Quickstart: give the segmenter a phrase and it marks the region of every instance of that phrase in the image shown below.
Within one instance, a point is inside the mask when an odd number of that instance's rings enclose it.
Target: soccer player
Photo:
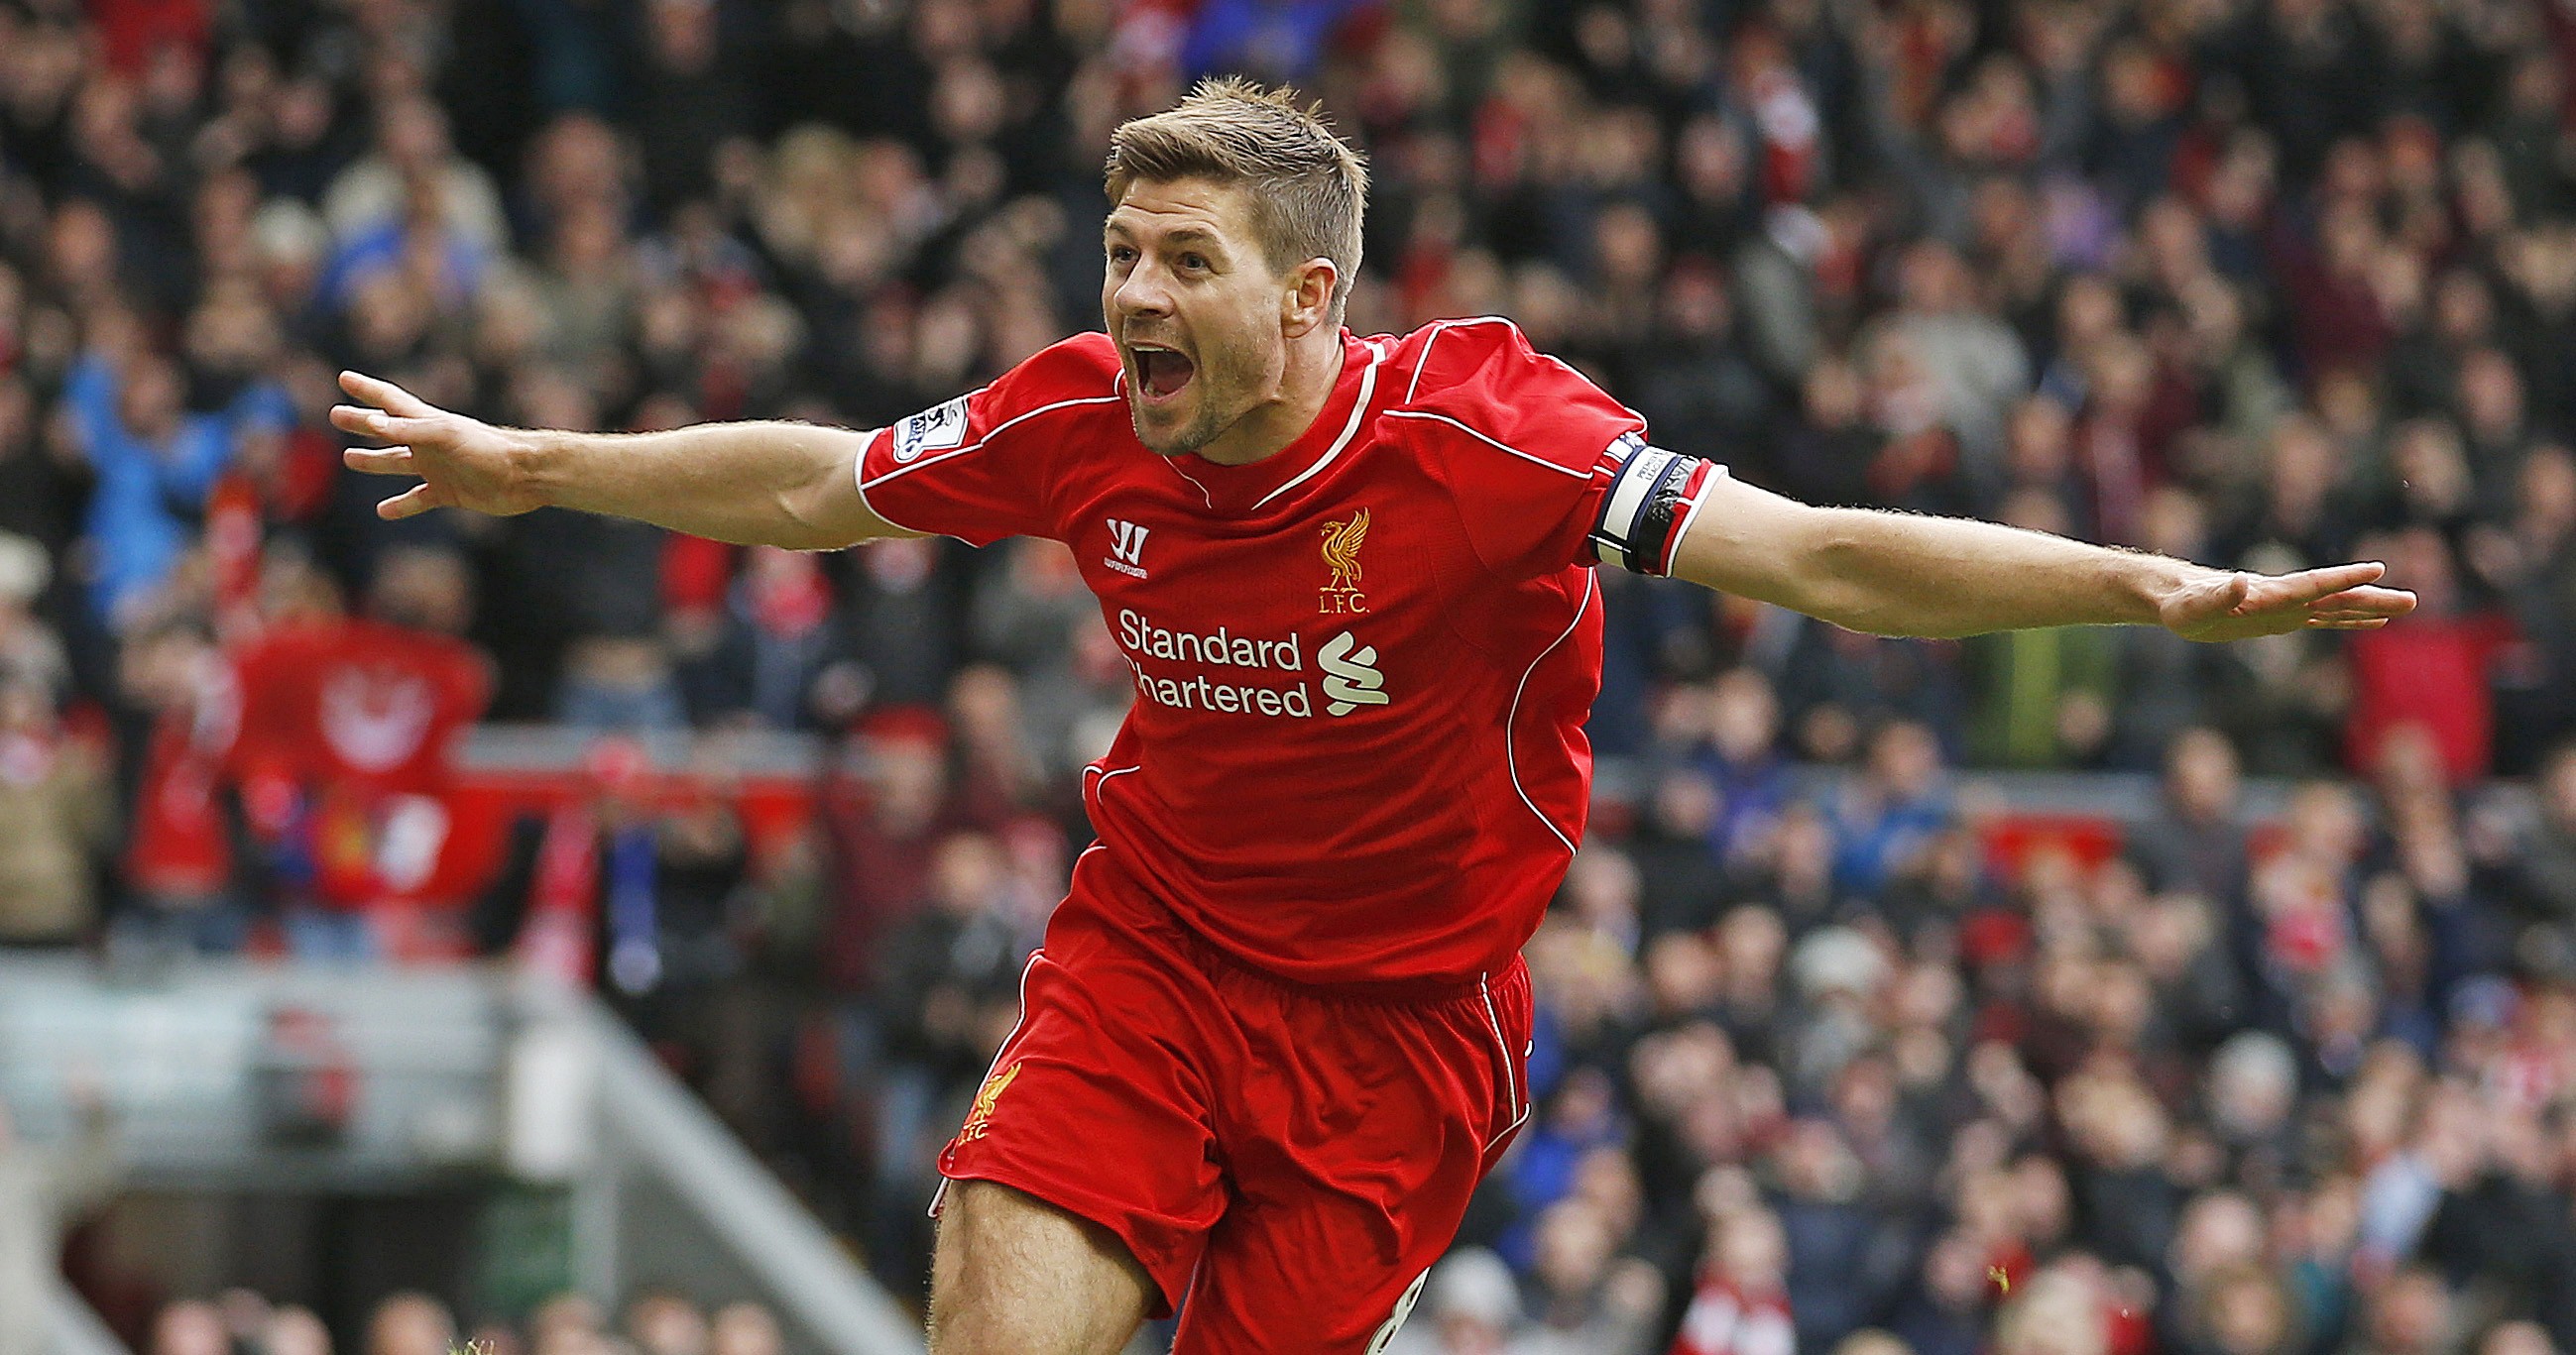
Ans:
[[[1135,702],[1111,751],[1082,778],[1097,833],[1022,980],[1024,1016],[945,1152],[930,1339],[938,1355],[1107,1355],[1147,1317],[1181,1307],[1180,1352],[1377,1352],[1393,1334],[1483,1176],[1528,1115],[1529,983],[1519,958],[1583,833],[1591,765],[1581,725],[1599,684],[1602,620],[1596,566],[1673,575],[1873,633],[1935,637],[2064,624],[2157,623],[2196,640],[2379,626],[2414,605],[2369,563],[2260,577],[1969,521],[1802,505],[1732,479],[1719,464],[1651,444],[1641,419],[1498,318],[1444,321],[1402,337],[1352,335],[1339,323],[1359,260],[1366,177],[1359,157],[1287,94],[1227,79],[1116,131],[1106,166],[1104,332],[1065,339],[976,391],[872,432],[757,422],[624,436],[502,429],[432,407],[384,381],[347,373],[336,426],[393,445],[346,453],[356,469],[422,480],[378,509],[396,519],[446,505],[501,515],[551,505],[626,516],[721,540],[826,550],[888,535],[1045,536],[1070,545],[1135,676]]]

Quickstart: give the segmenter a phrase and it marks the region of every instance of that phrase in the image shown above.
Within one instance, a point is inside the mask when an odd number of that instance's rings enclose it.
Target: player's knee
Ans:
[[[941,1213],[933,1272],[929,1350],[938,1355],[1116,1355],[1142,1319],[1154,1293],[1151,1280],[1127,1249],[1105,1229],[1017,1190],[984,1180],[953,1183]]]

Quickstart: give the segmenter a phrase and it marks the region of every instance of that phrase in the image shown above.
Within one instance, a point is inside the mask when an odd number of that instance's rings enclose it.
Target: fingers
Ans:
[[[411,450],[406,445],[379,450],[352,448],[343,452],[344,465],[363,473],[382,475],[418,475]]]
[[[2321,616],[2311,616],[2305,623],[2308,630],[2337,630],[2350,631],[2373,630],[2385,627],[2390,619],[2386,617],[2361,617],[2338,619]]]
[[[2417,604],[2417,597],[2411,591],[2376,587],[2358,587],[2318,599],[2309,605],[2316,611],[2352,611],[2374,616],[2389,617],[2402,616],[2414,610]]]
[[[355,398],[399,416],[417,417],[436,413],[436,408],[393,383],[354,371],[343,371],[338,378],[342,389]]]
[[[379,502],[376,506],[376,513],[382,520],[397,521],[417,516],[440,506],[430,486],[425,483],[414,486],[400,494]]]
[[[359,406],[337,405],[330,412],[330,419],[335,427],[349,434],[372,437],[389,442],[404,443],[434,439],[439,429],[437,421],[427,417],[405,417]]]
[[[2291,606],[2302,605],[2371,584],[2384,575],[2385,565],[2378,562],[2364,562],[2322,568],[2262,579],[2260,592],[2249,604],[2256,607]]]

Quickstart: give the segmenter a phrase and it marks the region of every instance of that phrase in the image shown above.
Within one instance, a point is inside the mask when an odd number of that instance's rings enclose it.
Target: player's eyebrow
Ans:
[[[1219,253],[1224,251],[1225,243],[1221,237],[1201,227],[1193,226],[1182,226],[1160,233],[1159,239],[1162,244],[1174,246],[1214,247]],[[1104,224],[1104,238],[1123,237],[1132,240],[1136,238],[1136,233],[1123,223],[1111,219]]]

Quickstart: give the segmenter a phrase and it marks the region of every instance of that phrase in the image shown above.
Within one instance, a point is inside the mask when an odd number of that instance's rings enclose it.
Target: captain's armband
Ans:
[[[1604,453],[1604,462],[1617,464],[1589,538],[1598,561],[1645,575],[1667,576],[1676,550],[1708,480],[1724,470],[1710,461],[1648,445],[1639,434],[1629,433],[1614,441]]]

